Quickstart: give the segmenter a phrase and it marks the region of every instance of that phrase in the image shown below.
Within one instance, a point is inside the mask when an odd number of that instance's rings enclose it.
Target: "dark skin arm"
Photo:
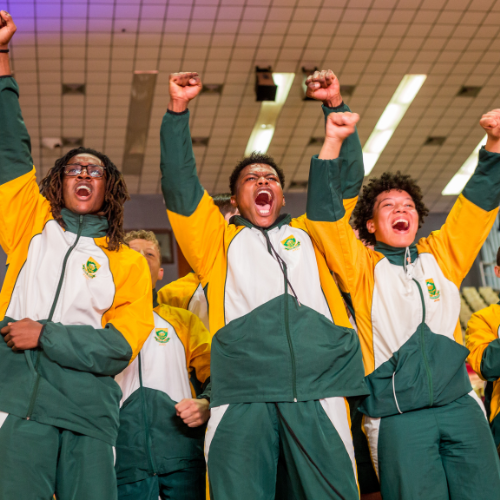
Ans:
[[[13,351],[18,351],[37,348],[39,339],[43,325],[28,318],[26,318],[19,321],[7,324],[7,326],[3,327],[0,331],[4,338],[4,340]]]

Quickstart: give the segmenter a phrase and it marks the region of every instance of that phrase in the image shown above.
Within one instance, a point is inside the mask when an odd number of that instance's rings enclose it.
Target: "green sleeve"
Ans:
[[[490,152],[482,147],[479,152],[479,157],[478,164],[474,173],[467,183],[462,193],[464,197],[484,210],[488,212],[498,207],[500,202],[500,154]]]
[[[490,343],[486,349],[484,350],[480,366],[480,370],[483,378],[490,382],[493,382],[500,378],[500,339],[496,339]]]
[[[202,393],[197,396],[197,399],[205,399],[209,401],[209,403],[211,399],[211,395],[212,385],[210,379],[210,377],[208,377],[202,389]]]
[[[210,403],[212,386],[210,379],[210,377],[209,376],[203,385],[202,389],[202,393],[197,396],[197,399],[207,399]]]
[[[344,140],[341,148],[340,155],[342,159],[341,184],[342,195],[343,199],[349,199],[354,198],[358,195],[362,185],[364,177],[364,169],[362,149],[357,129],[356,128],[354,133]],[[328,115],[334,112],[349,112],[352,110],[343,102],[340,106],[331,108],[323,105],[322,107],[325,117],[325,123]]]
[[[192,145],[189,126],[189,110],[182,113],[167,112],[164,116],[161,128],[161,168],[162,174],[161,185],[167,209],[172,212],[185,216],[190,216],[195,210],[204,194],[204,190],[199,182]]]
[[[29,172],[33,169],[33,161],[31,155],[31,147],[30,138],[23,120],[19,103],[19,89],[16,81],[10,76],[0,77],[0,186]]]
[[[70,368],[80,371],[93,373],[99,375],[115,376],[127,367],[132,357],[132,349],[123,335],[111,324],[102,329],[98,329],[85,325],[72,325],[68,326],[57,323],[47,323],[43,328],[39,343],[40,347],[50,360],[63,367]]]

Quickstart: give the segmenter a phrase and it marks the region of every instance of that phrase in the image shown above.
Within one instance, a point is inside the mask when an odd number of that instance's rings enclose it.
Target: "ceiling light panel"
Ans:
[[[260,111],[246,147],[245,156],[249,156],[254,151],[262,153],[266,153],[272,140],[274,133],[277,119],[286,101],[296,73],[273,73],[273,79],[277,88],[275,101],[263,101],[261,105]]]
[[[409,74],[404,76],[386,108],[379,119],[374,129],[363,147],[363,155],[365,171],[365,176],[371,172],[390,139],[425,81],[427,75],[413,75]]]
[[[446,186],[442,192],[442,195],[459,195],[474,172],[478,162],[478,154],[481,147],[487,141],[487,135],[485,135],[474,149],[471,154]]]

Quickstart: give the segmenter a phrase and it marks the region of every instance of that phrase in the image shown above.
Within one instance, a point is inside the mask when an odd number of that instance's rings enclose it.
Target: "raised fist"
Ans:
[[[0,13],[0,49],[5,49],[12,38],[17,29],[12,18],[8,12],[1,10]]]
[[[307,91],[307,96],[311,98],[325,102],[325,104],[331,107],[339,106],[342,102],[342,98],[340,94],[340,86],[338,78],[335,75],[332,70],[323,70],[321,71],[315,71],[314,74],[309,76],[306,81]]]
[[[495,140],[495,141],[500,139],[500,109],[495,109],[485,114],[481,117],[480,122],[481,127],[485,130],[489,138]]]
[[[170,75],[169,86],[169,92],[172,101],[184,101],[186,104],[200,93],[202,86],[201,80],[197,72],[183,72],[181,73],[174,73]]]
[[[342,141],[349,136],[354,133],[356,125],[360,118],[358,114],[347,112],[341,113],[330,113],[327,118],[326,123],[326,140],[330,139]]]

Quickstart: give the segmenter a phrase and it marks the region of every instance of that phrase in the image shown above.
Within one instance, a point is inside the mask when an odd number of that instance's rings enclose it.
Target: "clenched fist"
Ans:
[[[39,340],[43,325],[28,318],[26,318],[16,322],[9,323],[0,330],[0,333],[4,336],[4,340],[7,344],[14,351],[33,349],[38,346]]]
[[[4,50],[7,49],[7,46],[17,29],[12,18],[9,13],[4,10],[0,10],[0,50]]]
[[[483,115],[480,120],[480,124],[482,128],[486,131],[488,137],[485,149],[491,152],[500,153],[500,109],[495,109]]]
[[[202,88],[201,80],[197,72],[183,72],[181,73],[174,73],[170,75],[169,85],[170,101],[168,109],[175,112],[181,112],[187,109],[188,102],[196,97],[200,92]]]
[[[349,136],[354,133],[356,125],[360,118],[357,113],[345,112],[341,113],[330,113],[327,118],[326,123],[326,140],[331,139],[343,141]]]
[[[175,405],[178,416],[182,419],[184,423],[190,427],[198,427],[207,421],[210,416],[209,403],[206,399],[184,399]]]
[[[309,76],[306,81],[307,91],[307,96],[314,99],[322,101],[327,107],[338,107],[342,102],[342,98],[340,92],[340,86],[338,78],[335,75],[332,70],[315,71],[314,74]]]

